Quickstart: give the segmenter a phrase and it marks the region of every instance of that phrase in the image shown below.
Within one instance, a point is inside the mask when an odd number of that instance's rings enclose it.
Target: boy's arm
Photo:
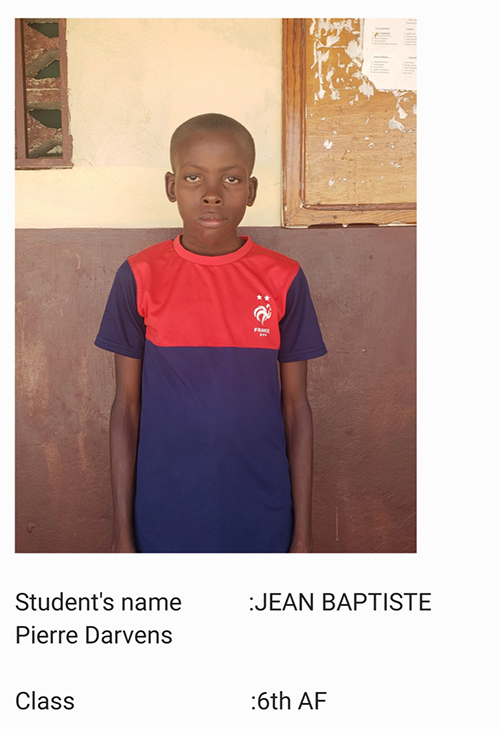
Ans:
[[[311,515],[313,442],[312,415],[307,396],[307,361],[280,363],[282,408],[290,469],[294,510],[294,528],[292,542],[289,552],[312,552],[312,536]]]
[[[112,552],[136,552],[133,530],[133,504],[135,489],[135,474],[139,421],[140,417],[142,360],[115,354],[116,389],[110,417],[110,439],[111,481],[113,501],[113,533]]]

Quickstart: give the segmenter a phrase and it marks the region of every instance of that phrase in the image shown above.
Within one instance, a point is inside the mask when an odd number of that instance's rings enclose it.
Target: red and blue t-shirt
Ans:
[[[140,552],[287,552],[290,544],[293,525],[291,490],[281,405],[277,363],[311,359],[326,353],[305,276],[297,262],[242,237],[242,246],[233,253],[216,257],[198,255],[184,249],[180,238],[159,243],[129,257],[117,271],[96,341],[98,347],[126,356],[143,359],[142,397],[135,498],[135,539]]]

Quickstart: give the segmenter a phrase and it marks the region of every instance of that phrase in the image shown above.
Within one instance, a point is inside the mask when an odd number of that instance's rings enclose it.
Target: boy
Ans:
[[[182,234],[173,241],[164,241],[129,257],[117,272],[95,344],[116,354],[116,392],[110,419],[111,474],[114,509],[113,552],[311,552],[312,421],[306,386],[306,360],[326,353],[304,275],[296,262],[237,235],[237,227],[256,196],[257,180],[252,176],[255,154],[253,139],[244,126],[221,114],[204,114],[188,120],[173,133],[170,150],[172,170],[165,175],[168,200],[176,202],[183,222]],[[281,395],[278,375],[280,365]]]

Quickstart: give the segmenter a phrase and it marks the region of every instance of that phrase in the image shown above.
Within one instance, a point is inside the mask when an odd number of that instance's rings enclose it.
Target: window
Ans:
[[[16,19],[16,44],[15,48],[16,64],[16,168],[31,169],[62,167],[71,167],[72,142],[69,130],[69,121],[67,89],[66,19],[47,19]]]

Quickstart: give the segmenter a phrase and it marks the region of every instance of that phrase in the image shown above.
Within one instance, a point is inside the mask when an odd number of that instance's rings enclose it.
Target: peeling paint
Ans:
[[[306,173],[308,201],[321,201],[325,203],[378,203],[388,196],[396,202],[407,202],[407,196],[401,197],[404,182],[411,189],[415,154],[414,133],[416,129],[416,92],[402,89],[378,89],[369,76],[363,73],[363,19],[316,19],[311,22],[306,43],[307,67],[311,69],[307,77],[306,104],[315,109],[314,122],[310,125],[311,145],[306,154]],[[380,175],[379,166],[385,167]]]
[[[353,39],[347,44],[346,51],[353,61],[355,63],[359,66],[363,65],[361,60],[362,56],[362,50],[361,43]]]
[[[317,19],[313,19],[310,28],[310,34],[320,36],[322,32],[329,32],[331,31],[335,33],[335,37],[339,37],[341,30],[346,29],[352,31],[354,30],[352,23],[352,19],[342,19],[337,21],[333,21],[327,18],[319,18]]]
[[[388,123],[389,129],[393,130],[394,129],[398,129],[399,131],[404,133],[406,131],[402,123],[396,120],[395,116],[391,119],[390,119]]]
[[[333,86],[333,78],[337,65],[340,69],[346,66],[340,62],[340,51],[345,52],[345,49],[339,49],[337,53],[337,64],[331,63],[325,70],[325,66],[330,60],[330,49],[333,51],[340,40],[341,35],[344,30],[359,36],[359,31],[354,30],[352,19],[343,19],[335,21],[328,19],[312,19],[309,31],[315,37],[313,49],[313,63],[310,69],[317,68],[315,76],[318,80],[319,88],[315,93],[315,101],[321,101],[324,97],[326,92],[325,85],[329,90],[331,99],[336,100],[340,98],[340,90]],[[359,42],[352,38],[348,45],[348,54],[352,60],[351,65],[361,66],[362,61],[359,57]],[[337,76],[336,85],[345,84],[344,76]]]
[[[374,88],[372,84],[368,81],[364,79],[362,83],[359,87],[359,91],[369,98],[369,97],[374,95]]]
[[[318,81],[318,88],[314,94],[315,102],[320,103],[325,99],[340,100],[345,93],[351,96],[348,102],[351,107],[360,102],[360,97],[369,99],[375,95],[375,87],[368,77],[362,73],[363,57],[363,34],[353,23],[353,19],[331,20],[333,19],[312,19],[309,31],[314,38],[313,52],[314,58],[311,68],[316,68],[315,77]],[[396,121],[396,113],[400,119],[408,118],[408,112],[401,107],[401,100],[408,102],[409,98],[407,90],[380,90],[379,93],[393,93],[396,99],[396,107],[392,117],[389,121],[389,129],[404,132],[404,127]],[[345,69],[345,75],[335,74],[336,69]],[[360,84],[354,85],[354,79],[359,80]],[[416,104],[412,112],[416,115]],[[350,62],[345,63],[346,57]],[[348,40],[349,33],[352,37]],[[361,29],[363,24],[361,19]]]

